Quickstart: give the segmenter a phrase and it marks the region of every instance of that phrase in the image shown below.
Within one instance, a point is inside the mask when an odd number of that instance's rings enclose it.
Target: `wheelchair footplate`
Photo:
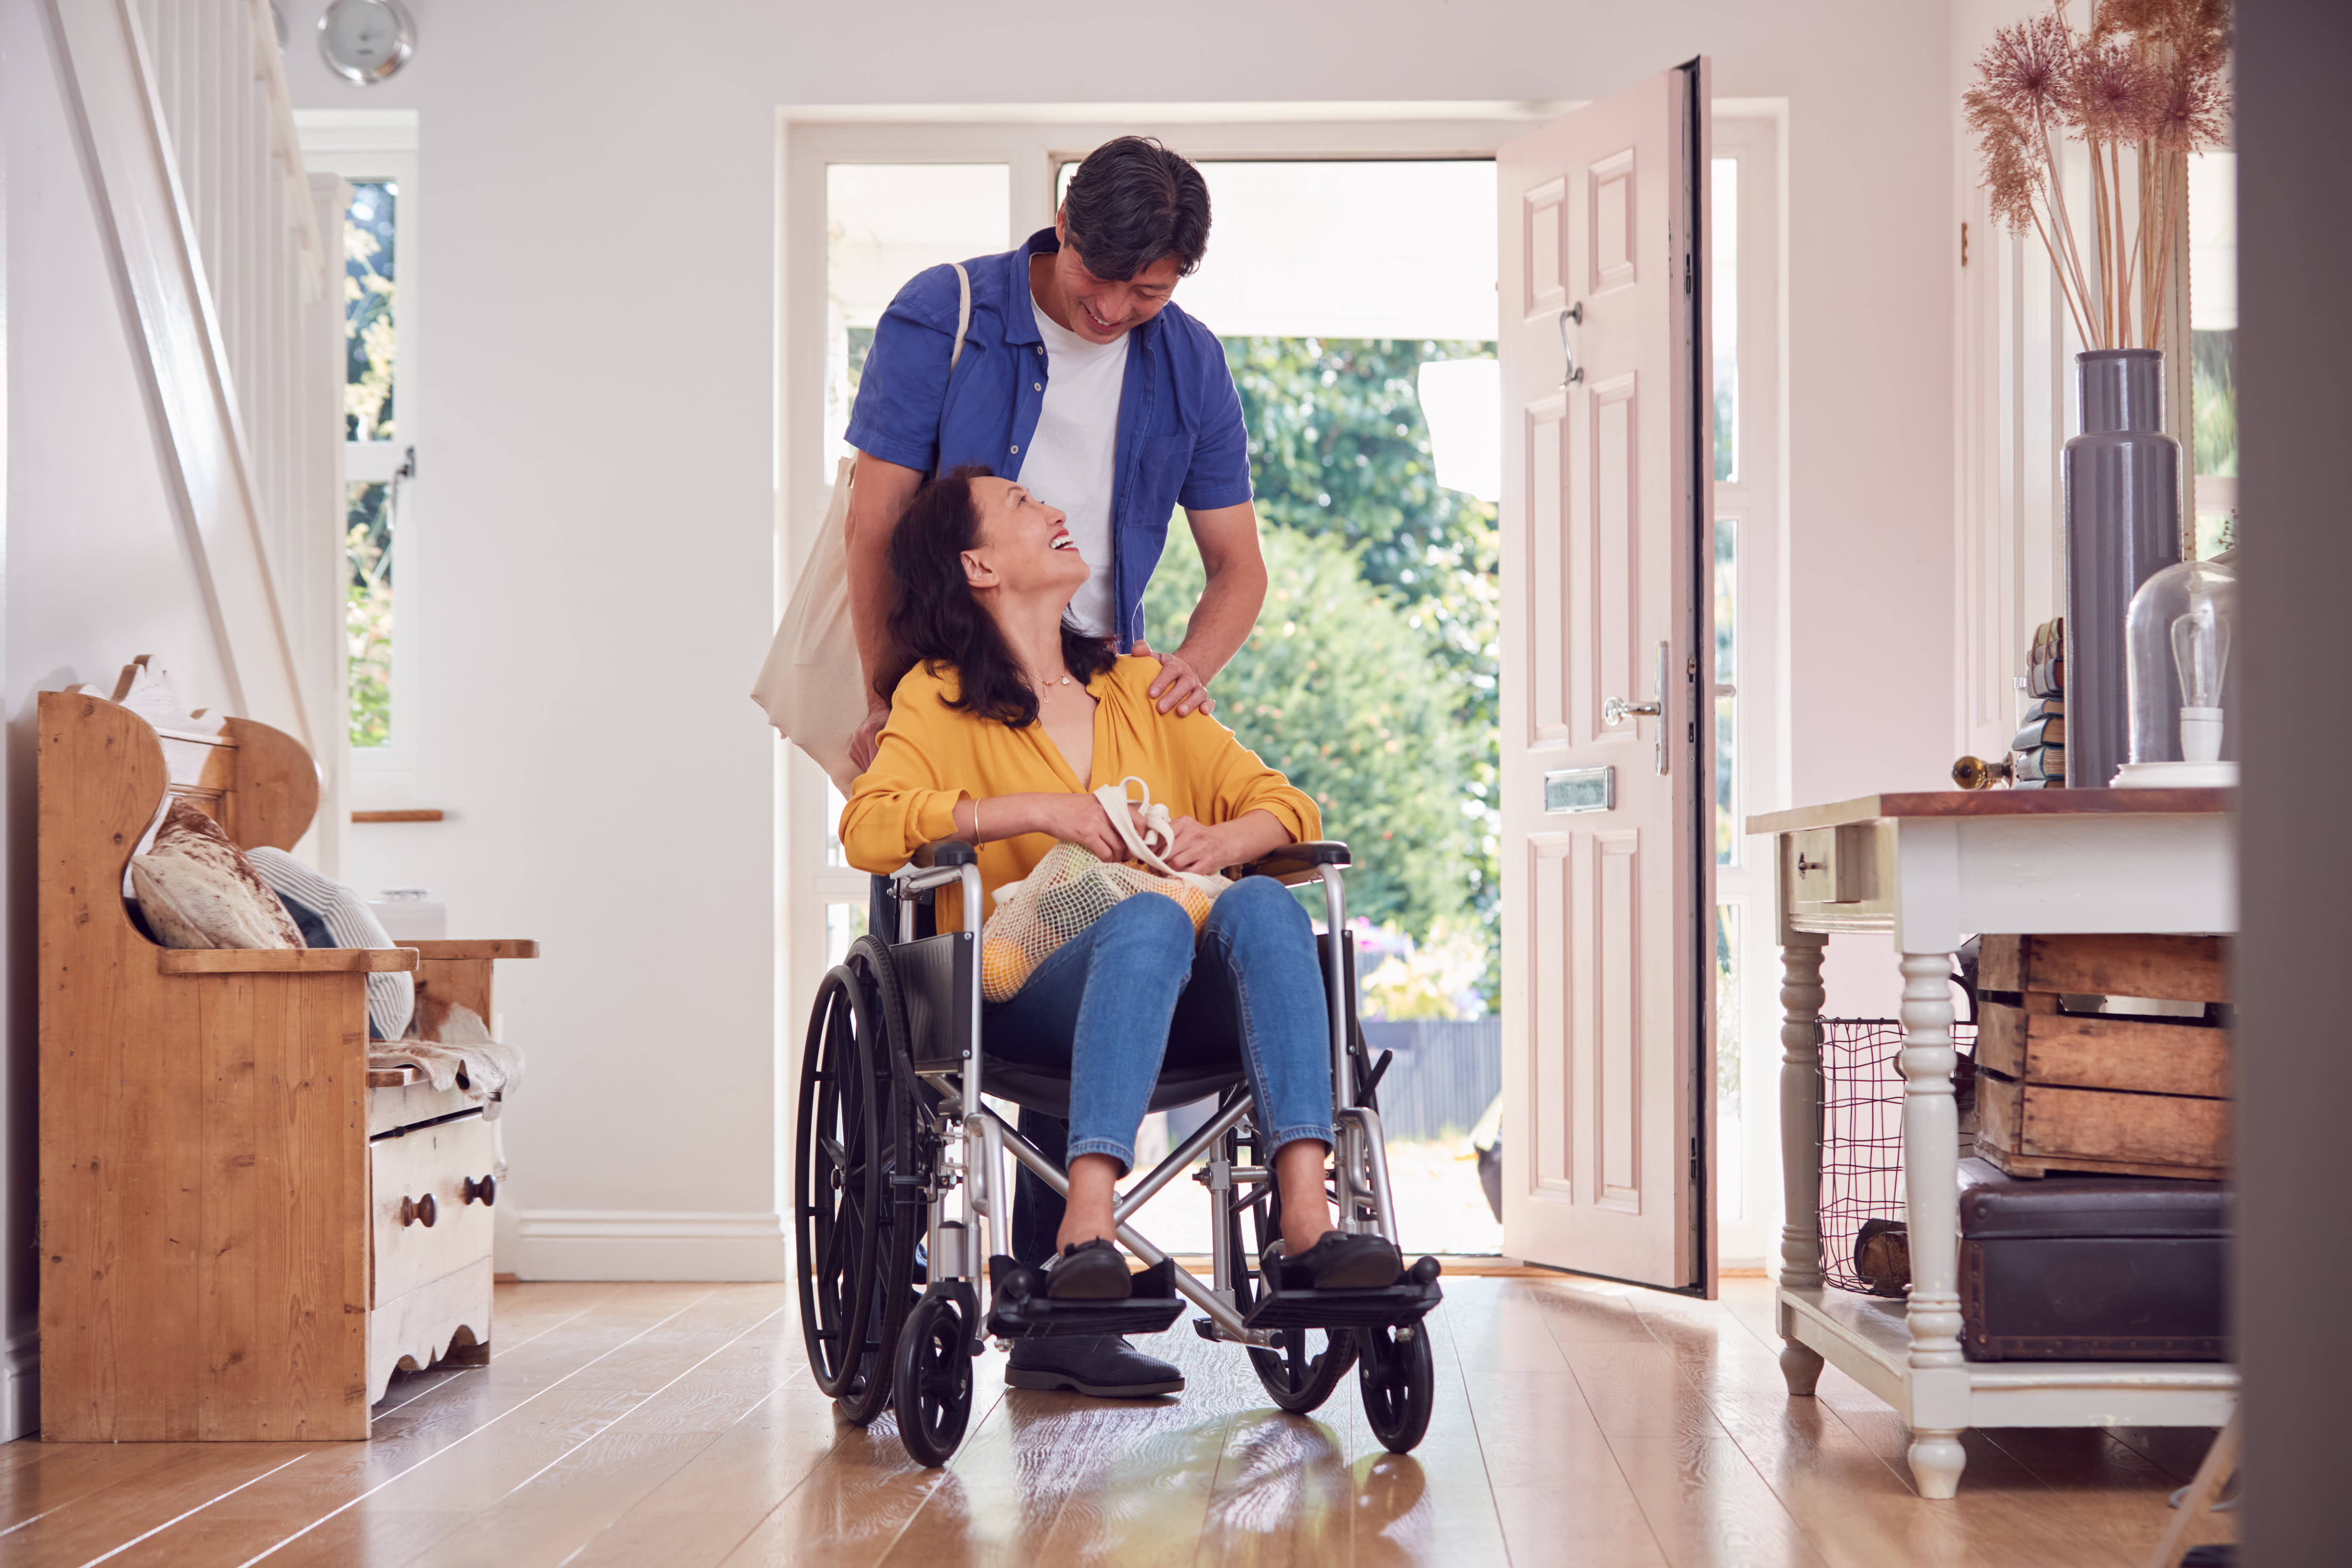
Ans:
[[[990,1258],[991,1304],[983,1331],[995,1338],[1018,1339],[1061,1335],[1115,1335],[1160,1333],[1170,1327],[1186,1305],[1173,1287],[1174,1260],[1167,1258],[1132,1276],[1132,1294],[1125,1300],[1058,1300],[1047,1296],[1047,1271],[1029,1268],[1000,1254]]]
[[[1243,1316],[1249,1329],[1391,1327],[1417,1321],[1444,1300],[1437,1281],[1441,1268],[1435,1258],[1424,1256],[1407,1268],[1393,1285],[1366,1289],[1281,1289],[1277,1270],[1265,1279],[1265,1289]]]

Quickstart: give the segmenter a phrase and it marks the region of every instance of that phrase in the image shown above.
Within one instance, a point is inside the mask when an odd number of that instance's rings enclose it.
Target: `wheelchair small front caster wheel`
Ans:
[[[1355,1331],[1363,1405],[1371,1431],[1388,1450],[1401,1454],[1412,1451],[1426,1433],[1433,1406],[1433,1363],[1425,1324],[1418,1321],[1393,1328],[1361,1329]]]
[[[898,1344],[894,1383],[894,1400],[900,1436],[911,1458],[925,1467],[941,1466],[956,1451],[966,1430],[973,1395],[973,1366],[970,1353],[971,1328],[958,1301],[951,1296],[927,1295],[914,1309],[903,1329]]]

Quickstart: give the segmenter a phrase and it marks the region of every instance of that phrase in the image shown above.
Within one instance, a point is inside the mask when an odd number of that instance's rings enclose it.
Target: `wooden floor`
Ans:
[[[1183,1363],[1192,1384],[1180,1400],[1114,1403],[1003,1390],[999,1356],[984,1358],[971,1434],[949,1469],[925,1472],[908,1462],[887,1417],[866,1431],[838,1424],[809,1382],[785,1286],[533,1284],[500,1286],[491,1364],[396,1378],[366,1445],[0,1446],[0,1563],[45,1564],[710,1564],[1418,1563],[2001,1565],[2137,1565],[2164,1526],[2166,1492],[2190,1478],[2210,1432],[1973,1432],[1959,1500],[1926,1503],[1909,1488],[1894,1415],[1832,1371],[1813,1402],[1784,1396],[1763,1282],[1734,1279],[1716,1304],[1559,1279],[1463,1278],[1435,1318],[1440,1391],[1428,1438],[1413,1457],[1390,1457],[1368,1436],[1351,1377],[1314,1421],[1273,1412],[1238,1352],[1179,1330],[1146,1344]]]

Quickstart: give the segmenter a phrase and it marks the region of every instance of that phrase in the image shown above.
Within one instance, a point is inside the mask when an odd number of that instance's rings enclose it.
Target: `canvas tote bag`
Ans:
[[[799,747],[825,772],[845,797],[859,772],[851,758],[850,745],[869,708],[852,618],[846,557],[846,524],[855,476],[854,459],[840,458],[827,511],[795,581],[793,591],[751,694],[781,734]],[[969,323],[971,300],[970,278],[961,263],[952,263],[960,288],[958,323],[950,360],[950,377],[960,358]]]

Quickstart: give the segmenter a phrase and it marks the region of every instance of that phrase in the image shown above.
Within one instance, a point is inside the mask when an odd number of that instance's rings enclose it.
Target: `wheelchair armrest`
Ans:
[[[1270,876],[1286,884],[1313,880],[1324,865],[1344,868],[1353,865],[1349,846],[1341,840],[1300,841],[1278,847],[1266,856],[1238,869],[1238,876]]]
[[[973,846],[961,840],[949,839],[935,842],[922,847],[911,858],[909,864],[917,868],[960,867],[976,863],[976,851]]]

